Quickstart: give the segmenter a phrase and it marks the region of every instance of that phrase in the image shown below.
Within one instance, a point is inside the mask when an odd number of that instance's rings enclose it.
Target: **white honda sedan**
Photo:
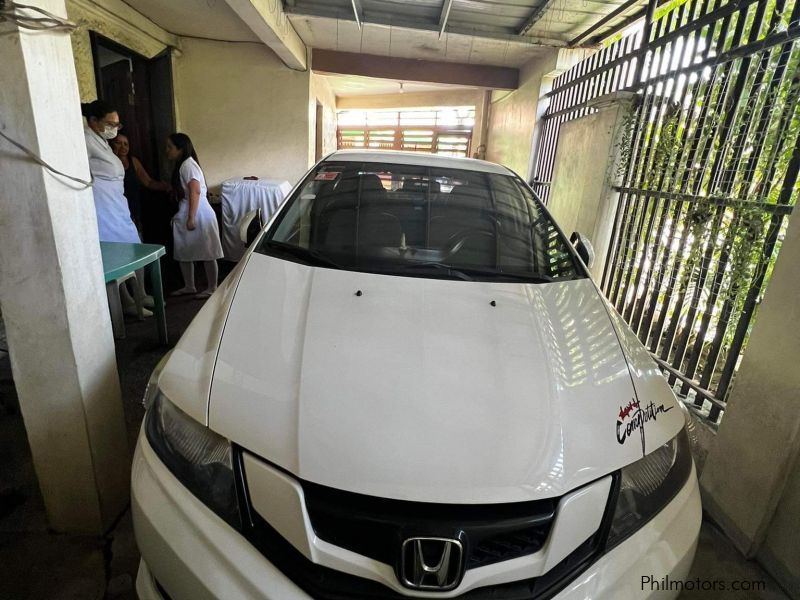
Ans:
[[[383,600],[413,597],[486,600],[670,598],[677,593],[658,591],[660,581],[685,579],[694,556],[701,519],[700,497],[682,410],[654,362],[588,276],[589,244],[580,237],[571,245],[527,185],[506,168],[482,161],[406,153],[337,152],[313,167],[257,236],[235,271],[198,314],[172,353],[157,367],[146,393],[147,410],[132,470],[132,506],[136,537],[142,556],[136,587],[142,599]]]

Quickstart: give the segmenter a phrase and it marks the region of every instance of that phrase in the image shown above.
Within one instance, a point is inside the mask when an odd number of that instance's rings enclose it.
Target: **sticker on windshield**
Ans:
[[[645,454],[645,424],[650,421],[656,421],[659,415],[672,410],[672,406],[667,408],[663,404],[656,406],[652,401],[642,409],[638,399],[633,399],[625,406],[621,406],[618,415],[616,430],[617,439],[619,444],[624,444],[638,429],[640,434],[643,457]]]
[[[327,171],[325,172],[321,172],[316,174],[315,179],[317,181],[335,181],[341,174],[341,172],[333,171]]]

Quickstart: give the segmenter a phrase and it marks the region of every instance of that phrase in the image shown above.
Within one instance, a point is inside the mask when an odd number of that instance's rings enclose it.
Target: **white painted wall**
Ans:
[[[294,71],[285,66],[271,50],[260,44],[234,44],[181,38],[181,53],[173,59],[176,109],[179,130],[189,135],[193,140],[210,189],[214,189],[228,178],[251,175],[284,179],[294,183],[304,174],[309,165],[309,155],[313,159],[313,120],[309,120],[310,72]]]

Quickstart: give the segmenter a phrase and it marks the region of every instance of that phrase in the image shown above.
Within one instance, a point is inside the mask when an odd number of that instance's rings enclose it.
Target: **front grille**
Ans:
[[[558,499],[502,504],[466,505],[400,501],[346,492],[303,481],[302,486],[311,523],[318,537],[333,544],[396,567],[400,548],[404,540],[417,536],[459,539],[465,547],[467,569],[474,568],[535,553],[540,550],[547,538],[552,524]]]
[[[408,596],[400,594],[375,581],[358,577],[315,564],[309,560],[290,544],[261,517],[254,513],[252,526],[245,531],[245,536],[266,558],[308,595],[317,600],[408,600]],[[556,594],[590,565],[598,557],[599,535],[591,537],[560,563],[543,576],[505,584],[482,587],[457,596],[461,600],[546,600]]]
[[[342,547],[361,547],[365,556],[369,552],[387,557],[383,562],[394,564],[395,553],[374,542],[374,538],[389,539],[387,513],[395,519],[404,514],[402,509],[425,513],[432,519],[449,517],[455,521],[471,523],[470,531],[477,541],[468,556],[468,569],[530,553],[531,548],[540,548],[546,538],[542,538],[541,521],[530,527],[518,527],[519,519],[531,521],[533,515],[544,516],[549,530],[556,501],[476,506],[426,504],[380,499],[353,494],[349,499],[357,503],[349,509],[350,516],[356,512],[362,525],[355,534],[338,525],[332,515],[348,516],[348,506],[330,500],[347,500],[349,493],[302,482],[304,490],[312,499],[308,506],[315,506],[314,529],[320,537]],[[306,593],[316,600],[408,600],[408,596],[400,594],[380,583],[318,565],[309,560],[288,542],[251,508],[241,458],[241,449],[235,448],[234,468],[236,472],[237,494],[244,519],[242,535],[277,568]],[[616,500],[619,477],[617,473],[612,484],[612,489],[601,526],[594,534],[557,565],[540,577],[478,588],[457,596],[458,600],[548,600],[559,592],[602,555]],[[384,508],[384,529],[363,524],[366,504],[375,508]],[[488,518],[503,518],[512,526],[507,530],[497,532],[495,523]],[[480,525],[486,526],[494,533],[479,537]],[[489,511],[482,522],[474,517],[483,510]],[[412,536],[420,534],[415,527],[411,528]],[[325,533],[330,539],[323,537],[320,532],[327,526]]]
[[[470,569],[535,553],[540,550],[546,541],[548,528],[532,527],[508,533],[503,533],[483,540],[472,548],[472,552],[467,559],[466,569]]]
[[[246,528],[245,536],[268,560],[305,592],[316,600],[408,600],[408,596],[402,595],[379,583],[318,565],[310,561],[292,546],[258,515],[254,513],[252,527]],[[478,588],[457,596],[458,600],[548,600],[589,566],[599,556],[600,535],[595,534],[558,565],[543,576],[509,583]]]

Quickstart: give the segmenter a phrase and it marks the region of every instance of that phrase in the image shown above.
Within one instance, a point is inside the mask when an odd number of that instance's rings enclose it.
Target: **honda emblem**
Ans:
[[[460,541],[454,539],[425,537],[415,537],[407,539],[403,542],[401,553],[401,581],[407,587],[418,590],[428,590],[445,591],[455,588],[460,582],[464,571],[463,547]]]

